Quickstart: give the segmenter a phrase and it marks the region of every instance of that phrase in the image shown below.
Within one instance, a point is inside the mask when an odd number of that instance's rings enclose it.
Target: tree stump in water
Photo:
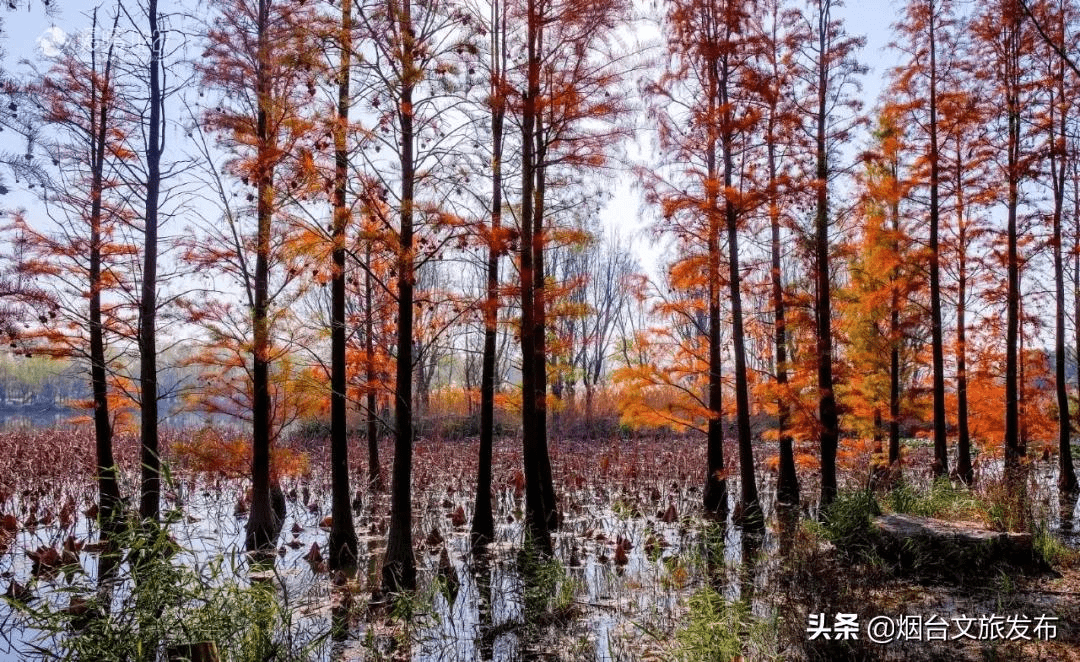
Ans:
[[[170,647],[167,652],[167,658],[169,662],[222,662],[217,648],[215,642],[209,641],[181,645]]]
[[[1024,569],[1040,569],[1044,564],[1034,554],[1032,534],[995,531],[973,522],[955,522],[903,514],[889,514],[875,518],[873,527],[878,539],[877,550],[887,560],[899,562],[901,566],[915,572],[961,576],[985,575],[1004,565]]]

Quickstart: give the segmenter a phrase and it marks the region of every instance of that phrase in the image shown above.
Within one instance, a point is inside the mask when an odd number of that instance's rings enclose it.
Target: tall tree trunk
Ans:
[[[966,484],[971,485],[974,479],[970,448],[970,435],[968,421],[967,377],[966,362],[966,307],[967,285],[967,227],[965,214],[962,149],[958,140],[957,147],[957,170],[956,174],[958,239],[957,240],[957,262],[958,280],[957,303],[957,341],[956,352],[957,374],[957,427],[958,431],[957,448],[957,475]]]
[[[482,361],[480,415],[480,442],[476,494],[471,536],[473,546],[480,546],[494,539],[494,524],[491,497],[493,440],[494,436],[494,404],[497,327],[499,304],[499,261],[503,248],[501,222],[502,200],[502,148],[505,111],[505,85],[502,74],[505,61],[504,26],[500,0],[494,0],[491,7],[492,54],[491,115],[492,143],[492,197],[486,280],[486,297],[483,312],[485,329]]]
[[[536,369],[535,301],[538,276],[535,267],[534,235],[542,230],[536,225],[535,202],[536,167],[535,138],[538,110],[537,102],[540,91],[540,19],[536,0],[527,0],[527,88],[523,97],[522,120],[522,175],[520,253],[521,302],[522,310],[520,337],[522,352],[522,399],[523,457],[525,480],[525,510],[526,524],[531,543],[544,552],[550,552],[551,544],[541,485],[542,475],[540,467],[540,435],[545,432],[537,427],[537,409],[536,392],[544,390],[535,383],[541,378]]]
[[[739,450],[742,516],[745,527],[749,529],[762,529],[765,524],[757,493],[750,420],[750,411],[741,298],[741,284],[738,247],[738,213],[730,192],[733,190],[734,146],[733,118],[729,103],[729,69],[726,55],[722,59],[720,87],[724,132],[721,143],[724,165],[725,215],[728,245],[728,279],[732,321],[733,349],[735,368],[736,427]]]
[[[890,271],[891,296],[890,301],[890,359],[889,440],[888,460],[891,465],[900,460],[900,399],[901,395],[900,378],[900,295],[898,290],[899,266],[894,266]],[[899,234],[900,226],[899,200],[894,200],[890,211],[892,218],[892,227],[894,238],[892,246],[894,255],[899,256],[900,252]],[[895,182],[899,174],[896,161],[892,165],[892,175]]]
[[[769,178],[771,245],[772,302],[774,310],[774,343],[776,363],[776,382],[782,392],[777,399],[777,425],[779,444],[779,473],[777,489],[777,499],[779,503],[799,504],[799,484],[794,459],[793,439],[788,429],[790,410],[784,390],[788,381],[785,303],[783,293],[781,258],[780,212],[777,190],[776,161],[774,140],[770,139],[768,146],[769,160]],[[772,136],[772,120],[770,120],[770,136]]]
[[[947,434],[945,406],[943,342],[940,285],[939,225],[939,154],[937,130],[936,14],[935,4],[932,0],[929,4],[928,28],[929,32],[929,133],[930,145],[929,156],[930,176],[929,189],[930,203],[929,216],[930,230],[930,287],[931,309],[931,335],[933,374],[934,463],[933,470],[935,476],[948,476]]]
[[[373,280],[371,272],[371,245],[368,241],[365,251],[365,258],[367,266],[365,270],[365,331],[366,399],[365,406],[368,455],[368,478],[370,489],[380,493],[383,489],[382,473],[379,458],[378,434],[377,397],[376,381],[378,376],[375,359],[374,339]]]
[[[786,313],[783,288],[781,254],[781,215],[776,146],[777,101],[770,104],[767,118],[766,141],[768,164],[768,181],[769,215],[771,235],[771,295],[774,319],[775,380],[778,387],[777,406],[777,431],[779,458],[777,489],[777,502],[796,505],[800,502],[798,477],[794,460],[793,440],[789,431],[790,409],[786,393],[786,386],[788,382]],[[770,10],[772,14],[772,29],[771,40],[774,48],[780,43],[779,22],[779,4],[773,4]],[[770,60],[774,75],[779,79],[777,58],[773,56]]]
[[[415,169],[414,157],[413,92],[415,81],[413,29],[411,18],[411,0],[404,0],[398,13],[395,0],[390,0],[391,14],[399,16],[399,31],[402,41],[402,74],[398,113],[401,131],[401,204],[399,242],[397,259],[398,279],[398,319],[395,400],[395,452],[391,491],[391,514],[387,548],[382,570],[383,588],[389,592],[414,589],[416,584],[415,560],[412,546],[411,469],[413,438],[412,391],[414,275],[415,271],[413,252],[413,216]]]
[[[710,131],[707,145],[706,164],[706,210],[708,226],[708,296],[709,320],[708,335],[709,357],[708,406],[710,416],[707,429],[707,472],[703,500],[705,509],[725,517],[728,511],[723,442],[722,375],[720,295],[721,287],[721,253],[720,249],[721,217],[719,206],[719,184],[718,167],[716,162],[717,138],[714,131]],[[709,117],[715,117],[719,88],[719,73],[716,60],[712,59],[707,65]]]
[[[148,15],[150,35],[149,84],[149,120],[146,150],[147,172],[144,229],[143,275],[140,304],[139,342],[140,362],[141,466],[140,519],[157,522],[160,508],[160,462],[158,440],[158,414],[156,324],[157,296],[158,218],[163,107],[163,94],[160,83],[161,51],[163,45],[158,23],[157,0],[148,0]]]
[[[1059,474],[1057,483],[1060,492],[1073,493],[1080,489],[1074,467],[1071,450],[1071,427],[1067,389],[1065,335],[1065,295],[1062,244],[1063,239],[1062,224],[1068,153],[1065,148],[1068,138],[1067,107],[1065,81],[1066,74],[1064,61],[1059,58],[1054,89],[1050,105],[1050,132],[1051,148],[1049,156],[1054,198],[1053,219],[1053,249],[1055,292],[1055,386],[1058,409]],[[1060,27],[1063,35],[1064,27],[1063,13]],[[1053,112],[1059,110],[1056,117]]]
[[[1005,111],[1007,115],[1007,199],[1007,300],[1005,414],[1005,464],[1009,474],[1013,475],[1020,464],[1020,459],[1025,453],[1021,441],[1019,416],[1018,343],[1020,289],[1017,227],[1020,138],[1021,134],[1018,84],[1019,70],[1019,46],[1020,24],[1019,17],[1015,17],[1007,29],[1011,32],[1012,48],[1007,48],[1006,62]]]
[[[828,35],[830,0],[820,0],[818,22],[818,78],[816,128],[816,182],[815,243],[817,303],[816,307],[817,365],[819,398],[821,483],[821,507],[825,508],[831,504],[837,494],[836,459],[839,431],[832,373],[831,306],[829,252],[828,181],[829,172],[827,147],[828,75],[829,42]]]
[[[549,531],[559,527],[558,507],[553,485],[553,478],[548,447],[547,418],[546,285],[545,260],[544,254],[546,243],[545,210],[546,175],[546,148],[544,126],[541,110],[537,113],[535,132],[536,139],[535,162],[536,182],[534,192],[532,249],[533,253],[534,276],[533,321],[536,417],[534,426],[537,431],[536,446],[543,514]],[[541,23],[538,40],[538,52],[542,53],[543,28]]]
[[[259,0],[257,35],[257,63],[256,67],[258,166],[256,261],[254,276],[254,296],[252,314],[253,336],[253,416],[252,503],[246,529],[246,548],[250,551],[268,551],[274,549],[281,524],[271,506],[270,495],[271,400],[269,391],[270,347],[268,310],[269,298],[269,261],[271,246],[271,226],[274,203],[273,175],[274,169],[270,164],[274,149],[270,142],[268,115],[271,110],[271,84],[269,78],[271,47],[268,35],[270,0]]]
[[[88,282],[90,295],[89,306],[89,336],[92,392],[94,405],[94,422],[99,498],[99,521],[106,535],[116,533],[120,526],[120,499],[116,468],[112,446],[112,430],[107,397],[108,389],[101,308],[102,272],[102,200],[104,185],[104,161],[109,132],[108,97],[111,93],[111,65],[112,47],[108,51],[100,84],[91,87],[91,181],[90,246]],[[97,75],[96,47],[92,52],[91,70]],[[96,36],[96,10],[94,16],[95,29],[92,34]],[[113,569],[111,565],[101,571]]]
[[[347,405],[346,344],[346,313],[345,236],[350,214],[346,199],[348,167],[348,151],[347,140],[350,97],[350,75],[352,40],[351,0],[342,1],[337,115],[334,130],[335,154],[333,240],[331,296],[331,440],[332,522],[328,540],[328,562],[331,569],[355,567],[358,559],[358,543],[353,521],[350,496],[346,410]]]

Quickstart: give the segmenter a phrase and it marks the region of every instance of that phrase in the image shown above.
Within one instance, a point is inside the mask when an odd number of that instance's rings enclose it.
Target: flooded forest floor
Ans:
[[[840,505],[828,523],[816,521],[816,462],[800,465],[802,507],[776,509],[767,442],[759,442],[757,478],[768,518],[764,532],[747,534],[733,517],[707,517],[701,507],[705,445],[697,438],[555,439],[550,449],[563,523],[553,537],[554,559],[522,553],[523,485],[518,440],[498,440],[494,458],[496,540],[480,555],[469,544],[478,444],[474,441],[418,441],[414,450],[413,533],[420,588],[411,595],[375,598],[389,517],[389,495],[367,487],[366,449],[353,441],[354,514],[362,562],[356,574],[327,573],[324,556],[331,508],[327,450],[322,440],[283,442],[276,457],[287,504],[278,557],[271,568],[256,568],[242,551],[249,496],[243,440],[210,430],[171,433],[163,451],[170,470],[162,504],[169,516],[162,604],[146,608],[156,575],[140,573],[135,539],[107,591],[98,583],[100,549],[94,516],[93,441],[89,430],[0,433],[0,590],[0,659],[94,659],[93,646],[105,646],[120,659],[182,659],[184,645],[212,641],[222,659],[408,660],[420,661],[491,660],[1080,660],[1080,557],[1075,524],[1076,500],[1058,497],[1054,458],[1036,458],[1029,466],[1021,499],[1004,487],[999,462],[983,456],[973,489],[930,479],[925,446],[907,448],[901,479],[868,491],[869,467],[879,460],[868,449],[842,455]],[[889,511],[977,522],[988,528],[1023,528],[1033,534],[1037,558],[1032,564],[922,570],[920,562],[896,564],[874,551],[871,516]],[[121,435],[116,442],[125,495],[136,494],[138,439]],[[383,476],[388,476],[392,449],[382,447]],[[250,613],[236,606],[257,604],[265,597],[267,608]],[[737,452],[732,445],[725,454],[735,476]],[[732,506],[740,492],[737,478],[729,479]]]

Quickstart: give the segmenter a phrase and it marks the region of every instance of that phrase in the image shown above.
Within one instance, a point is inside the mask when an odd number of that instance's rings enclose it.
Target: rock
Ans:
[[[1002,532],[987,529],[981,524],[970,522],[955,522],[903,514],[889,514],[874,518],[873,529],[878,534],[877,549],[885,559],[899,562],[902,566],[916,571],[923,570],[933,573],[955,576],[992,573],[1000,566],[1035,567],[1041,565],[1033,552],[1033,536],[1028,533]]]

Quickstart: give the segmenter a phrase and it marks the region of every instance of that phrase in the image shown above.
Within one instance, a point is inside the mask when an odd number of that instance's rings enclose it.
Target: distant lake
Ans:
[[[17,405],[7,404],[0,407],[0,430],[36,429],[72,426],[72,419],[81,416],[91,416],[91,410],[47,404],[33,404]],[[222,415],[212,415],[199,412],[180,411],[161,417],[161,425],[175,428],[201,427],[209,423],[216,424],[235,424],[237,419]]]

